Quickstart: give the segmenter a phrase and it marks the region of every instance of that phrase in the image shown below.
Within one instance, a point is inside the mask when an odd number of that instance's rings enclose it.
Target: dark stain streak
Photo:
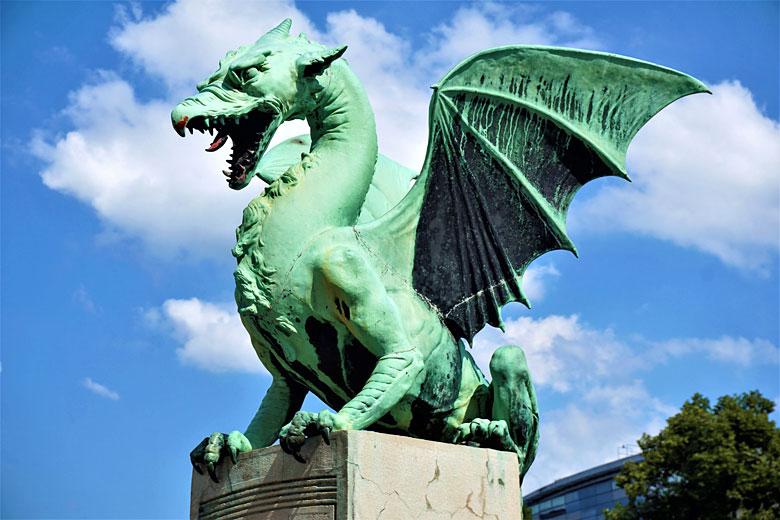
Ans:
[[[330,407],[339,410],[346,402],[335,393],[325,384],[318,378],[316,373],[311,369],[298,361],[288,362],[285,359],[282,346],[271,333],[263,329],[259,320],[256,317],[252,320],[256,330],[266,341],[270,347],[271,356],[270,357],[272,365],[284,376],[292,380],[311,391]]]
[[[345,343],[344,352],[345,369],[347,380],[347,388],[353,395],[358,393],[364,387],[377,363],[378,358],[365,347],[359,340],[353,337],[349,343]]]
[[[592,92],[590,97],[587,114],[586,118],[586,122],[590,122],[593,110],[593,104],[595,93],[596,92]]]
[[[313,317],[309,317],[305,323],[305,329],[310,343],[314,348],[317,354],[318,364],[317,368],[340,388],[346,389],[346,385],[341,368],[344,363],[338,344],[338,333],[334,326],[329,323],[320,321]]]
[[[447,418],[451,413],[459,392],[459,383],[461,379],[462,361],[459,348],[440,348],[435,350],[428,362],[428,369],[419,394],[411,404],[412,420],[409,426],[409,432],[417,437],[433,440],[439,440],[446,427]],[[444,374],[454,374],[454,379],[447,379]]]

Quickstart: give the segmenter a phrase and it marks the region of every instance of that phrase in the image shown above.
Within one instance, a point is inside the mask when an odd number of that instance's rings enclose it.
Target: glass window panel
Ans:
[[[591,496],[595,494],[595,487],[593,486],[589,486],[579,490],[580,498]]]
[[[550,508],[551,506],[551,501],[549,500],[548,500],[541,502],[540,505],[539,504],[540,510],[545,510]]]
[[[606,481],[608,482],[603,482],[599,483],[595,486],[596,490],[596,493],[602,493],[606,492],[611,491],[612,487],[612,481]]]
[[[568,492],[565,496],[566,503],[572,502],[578,500],[579,496],[579,495],[577,491]]]
[[[564,498],[562,495],[561,497],[557,497],[552,500],[552,506],[555,507],[559,507],[564,505]]]
[[[530,507],[532,513],[538,513],[539,509],[539,505],[537,504],[534,505]]]
[[[567,511],[576,511],[580,509],[581,507],[581,501],[577,500],[569,502],[566,503],[566,507]]]

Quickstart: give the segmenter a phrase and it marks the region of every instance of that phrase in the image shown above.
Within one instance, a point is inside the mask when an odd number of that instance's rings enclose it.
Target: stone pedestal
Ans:
[[[266,520],[348,520],[521,519],[518,461],[515,454],[362,431],[341,431],[333,433],[330,447],[318,438],[308,439],[301,452],[308,464],[301,464],[275,446],[239,455],[237,465],[226,459],[217,469],[218,485],[207,476],[193,472],[190,518],[205,520],[261,519]]]

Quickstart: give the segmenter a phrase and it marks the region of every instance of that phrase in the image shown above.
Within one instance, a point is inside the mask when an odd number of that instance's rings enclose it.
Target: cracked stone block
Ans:
[[[521,519],[521,510],[518,463],[515,454],[485,449],[454,445],[364,431],[341,431],[333,433],[330,447],[319,438],[308,439],[301,452],[307,463],[301,464],[275,446],[240,454],[236,466],[229,460],[221,461],[216,472],[220,483],[214,483],[208,476],[193,472],[190,517],[194,519],[215,520],[249,519],[254,520],[426,520]]]

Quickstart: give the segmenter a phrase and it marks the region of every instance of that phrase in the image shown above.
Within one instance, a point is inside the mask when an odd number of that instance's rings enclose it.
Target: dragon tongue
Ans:
[[[208,152],[213,152],[219,149],[224,145],[228,138],[228,134],[220,132],[218,134],[210,146],[205,150]]]

